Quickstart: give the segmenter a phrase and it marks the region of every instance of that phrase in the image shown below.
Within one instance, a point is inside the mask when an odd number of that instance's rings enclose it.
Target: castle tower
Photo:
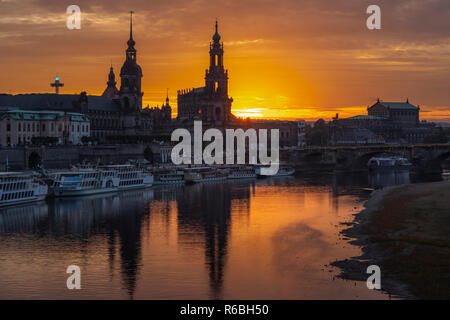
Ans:
[[[142,68],[136,62],[137,58],[136,49],[134,48],[135,44],[133,37],[132,26],[132,17],[133,13],[131,10],[130,15],[130,37],[127,43],[128,47],[126,50],[126,59],[121,69],[120,76],[121,78],[120,95],[122,103],[122,107],[124,111],[133,112],[140,112],[142,108],[142,99],[143,93],[141,90]]]

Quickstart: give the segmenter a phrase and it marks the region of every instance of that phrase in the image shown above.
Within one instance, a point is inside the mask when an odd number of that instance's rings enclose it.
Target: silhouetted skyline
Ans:
[[[156,106],[162,103],[168,87],[170,100],[176,102],[176,92],[187,85],[201,86],[204,70],[208,65],[208,47],[216,17],[218,18],[227,55],[225,63],[230,71],[229,91],[234,100],[232,112],[237,115],[247,116],[314,119],[322,117],[330,118],[338,111],[342,117],[359,114],[378,97],[387,100],[399,101],[408,98],[414,103],[420,105],[424,119],[450,119],[449,22],[447,18],[450,6],[446,0],[412,5],[410,1],[378,1],[382,11],[382,30],[370,31],[365,26],[367,2],[354,0],[326,1],[234,1],[223,3],[171,1],[165,2],[131,1],[126,3],[117,1],[77,1],[82,11],[82,29],[69,31],[66,27],[66,7],[71,4],[58,1],[25,1],[0,2],[2,73],[0,80],[0,92],[11,93],[51,92],[49,85],[57,73],[65,84],[60,93],[80,93],[99,94],[103,91],[111,62],[117,69],[122,64],[124,44],[128,37],[129,10],[135,11],[134,37],[143,70],[144,105]]]

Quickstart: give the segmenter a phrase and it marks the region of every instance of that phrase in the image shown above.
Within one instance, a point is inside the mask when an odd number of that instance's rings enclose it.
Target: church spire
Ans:
[[[168,106],[169,105],[169,101],[168,92],[169,89],[167,87],[166,100],[166,106]]]
[[[213,36],[213,40],[215,43],[219,43],[219,42],[221,38],[219,33],[218,32],[218,21],[216,17],[215,30],[215,34]]]
[[[105,97],[113,98],[117,97],[119,92],[116,86],[115,75],[112,64],[111,63],[110,70],[108,77],[107,87],[103,93],[102,96]]]
[[[110,67],[110,73],[109,73],[107,85],[112,87],[116,85],[115,76],[112,64]]]
[[[130,40],[133,40],[132,29],[132,25],[133,27],[132,22],[132,16],[134,12],[132,11],[130,11]]]
[[[127,43],[128,47],[126,51],[126,54],[127,60],[136,60],[136,49],[134,48],[135,44],[135,42],[133,38],[133,30],[132,32],[133,22],[132,20],[134,11],[130,11],[130,37]]]

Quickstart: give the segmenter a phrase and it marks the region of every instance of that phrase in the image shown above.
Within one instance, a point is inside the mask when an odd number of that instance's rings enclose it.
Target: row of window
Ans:
[[[128,181],[122,181],[120,182],[120,186],[135,185],[139,185],[143,183],[143,180],[132,180]]]
[[[120,123],[120,121],[116,119],[92,119],[91,122],[93,127],[96,128],[112,128],[119,129],[125,127],[124,122]],[[150,121],[140,120],[142,127],[147,128],[151,128],[152,126],[152,122]]]
[[[132,173],[121,173],[119,174],[119,178],[123,180],[123,179],[127,179],[136,178],[138,174],[136,173],[138,172],[134,172]]]
[[[89,181],[84,181],[81,183],[81,187],[94,187],[97,183],[97,181],[96,180],[93,180]]]
[[[17,126],[17,131],[20,132],[39,132],[40,128],[39,124],[34,123],[22,124],[20,121]],[[76,127],[73,123],[70,130],[75,133],[75,128],[77,132],[81,132],[85,133],[89,132],[89,125],[79,124]],[[6,128],[9,133],[11,130],[11,124],[7,122]],[[55,124],[51,122],[51,127],[50,131],[55,131]],[[46,124],[42,124],[42,131],[46,131]],[[59,124],[58,129],[59,132],[63,131],[62,130],[62,124]],[[65,128],[66,132],[67,130],[67,125]]]
[[[6,201],[10,200],[27,198],[31,197],[35,194],[34,193],[33,191],[27,191],[25,192],[20,192],[5,194],[2,195],[1,200],[2,201]]]
[[[16,183],[8,183],[4,185],[0,185],[1,188],[5,191],[10,191],[27,189],[28,187],[28,183],[26,182],[18,182]]]

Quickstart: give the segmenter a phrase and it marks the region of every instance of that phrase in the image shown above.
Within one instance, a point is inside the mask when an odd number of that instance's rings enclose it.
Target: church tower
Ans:
[[[228,71],[224,70],[223,61],[223,53],[224,55],[223,43],[220,42],[221,37],[218,32],[218,23],[216,19],[215,29],[215,33],[213,36],[213,41],[210,45],[210,65],[208,70],[206,70],[205,83],[206,81],[206,90],[210,96],[223,97],[228,97]]]
[[[135,47],[135,41],[133,40],[132,23],[132,16],[133,12],[130,12],[130,37],[127,43],[128,47],[126,51],[126,59],[121,69],[120,75],[121,79],[120,93],[122,108],[125,112],[140,112],[142,109],[142,99],[143,93],[141,89],[142,70],[136,61],[137,56]]]
[[[208,99],[210,100],[208,109],[206,114],[202,114],[202,117],[217,123],[225,123],[231,119],[231,104],[233,100],[228,97],[228,70],[224,70],[223,58],[224,52],[223,43],[220,42],[221,38],[220,34],[218,32],[218,23],[216,19],[215,28],[215,32],[212,38],[213,42],[210,45],[210,65],[208,70],[206,70],[205,81],[205,89]]]

